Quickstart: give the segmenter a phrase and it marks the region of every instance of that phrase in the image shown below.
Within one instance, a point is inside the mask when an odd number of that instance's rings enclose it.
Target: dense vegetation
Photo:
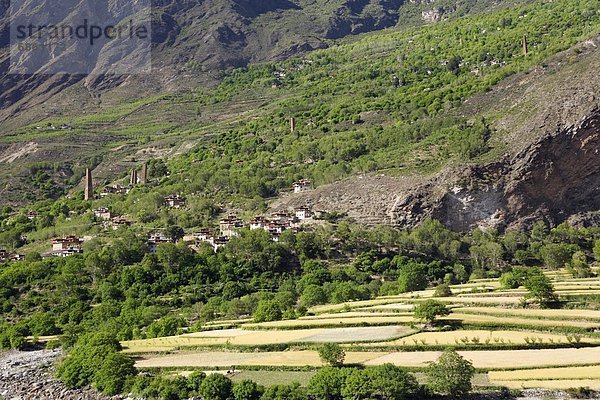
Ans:
[[[199,108],[249,96],[280,97],[263,108],[257,118],[236,122],[206,137],[189,154],[167,161],[150,161],[152,185],[135,187],[130,193],[87,202],[77,196],[32,205],[38,216],[29,220],[26,210],[3,209],[0,215],[0,247],[15,251],[26,249],[26,260],[0,265],[0,348],[26,348],[42,336],[59,335],[59,344],[71,352],[57,373],[70,386],[92,385],[110,394],[131,390],[151,397],[176,398],[199,394],[207,399],[301,399],[309,393],[319,399],[402,398],[423,394],[411,374],[395,367],[323,369],[307,389],[295,385],[261,388],[249,381],[233,384],[220,375],[170,379],[135,374],[131,359],[120,354],[119,340],[152,338],[201,329],[206,321],[252,317],[258,322],[297,318],[307,313],[309,307],[436,287],[439,297],[452,295],[448,285],[482,277],[500,277],[505,288],[527,287],[531,300],[545,306],[561,306],[550,284],[535,267],[566,268],[576,277],[591,276],[590,260],[600,261],[600,228],[576,229],[565,224],[551,228],[539,221],[530,232],[479,230],[460,235],[430,220],[410,232],[387,227],[368,229],[351,224],[332,212],[322,225],[295,233],[285,232],[277,243],[263,230],[246,230],[216,253],[208,246],[195,253],[182,242],[161,244],[152,255],[147,246],[147,231],[162,227],[172,238],[180,238],[184,231],[214,225],[224,211],[265,211],[266,201],[303,176],[321,185],[351,174],[392,168],[430,171],[450,159],[465,161],[485,157],[492,149],[490,124],[483,118],[466,119],[453,114],[468,95],[487,90],[509,74],[525,69],[597,31],[600,18],[596,1],[557,1],[545,4],[536,3],[462,21],[444,23],[424,29],[380,34],[293,60],[254,66],[231,72],[216,89],[194,91],[187,100]],[[86,243],[84,254],[63,258],[41,258],[48,239],[65,234],[87,234],[95,237]],[[135,225],[106,232],[90,210],[107,205],[115,214],[132,216]],[[448,311],[434,301],[425,302],[418,315],[429,323]],[[54,198],[46,168],[35,169],[31,184]],[[186,209],[163,208],[165,194],[180,193],[188,196]],[[334,368],[343,363],[343,355],[333,346],[323,350],[323,356]],[[455,387],[433,386],[438,391],[457,395],[469,389],[463,381]],[[521,38],[527,33],[531,54],[522,55]],[[449,353],[444,359],[468,371],[472,370]],[[290,135],[287,120],[295,116],[298,128]],[[440,370],[432,367],[431,375],[439,378]]]

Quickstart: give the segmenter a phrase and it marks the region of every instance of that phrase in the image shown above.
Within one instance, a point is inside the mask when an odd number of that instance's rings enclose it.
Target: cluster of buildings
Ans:
[[[114,216],[108,208],[98,208],[93,211],[96,218],[102,221],[102,224],[105,229],[111,229],[116,230],[122,227],[132,226],[132,221],[123,216]]]
[[[0,249],[0,263],[11,262],[16,261],[20,261],[24,260],[25,256],[20,254],[10,254],[7,250],[3,249]]]
[[[190,241],[193,241],[197,247],[202,243],[207,243],[213,247],[215,251],[219,248],[225,246],[231,238],[239,235],[239,231],[247,227],[251,230],[262,229],[269,233],[273,241],[278,241],[283,232],[289,230],[297,230],[304,221],[312,219],[315,215],[311,208],[307,206],[303,206],[295,209],[293,213],[282,211],[275,212],[268,216],[258,216],[253,218],[247,224],[236,215],[232,213],[219,221],[219,234],[214,234],[208,229],[203,229],[189,237]]]
[[[52,251],[44,256],[50,256],[67,257],[72,255],[79,254],[83,253],[83,241],[80,237],[73,235],[69,235],[62,238],[57,238],[52,241]]]

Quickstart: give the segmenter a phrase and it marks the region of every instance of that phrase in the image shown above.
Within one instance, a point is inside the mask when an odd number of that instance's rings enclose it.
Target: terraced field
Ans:
[[[502,290],[496,280],[480,280],[452,287],[454,296],[436,299],[446,303],[452,312],[433,330],[414,318],[412,311],[417,304],[433,297],[433,290],[428,290],[347,303],[313,307],[307,316],[298,319],[260,323],[244,320],[215,321],[206,325],[205,331],[170,337],[123,342],[126,352],[138,354],[137,366],[141,368],[175,368],[181,370],[210,370],[235,368],[238,375],[266,382],[288,383],[296,379],[305,384],[313,372],[288,371],[295,368],[320,368],[322,363],[316,350],[321,343],[340,342],[346,351],[346,363],[370,365],[390,363],[419,370],[438,358],[443,347],[454,347],[482,371],[473,382],[482,386],[505,386],[511,388],[565,388],[585,386],[600,389],[600,309],[567,308],[557,309],[520,308],[525,289]],[[550,272],[557,294],[566,299],[575,294],[584,299],[590,294],[590,305],[600,292],[600,278],[586,279],[572,279],[561,273]],[[278,367],[285,369],[273,376],[270,371]],[[216,329],[223,326],[235,326],[234,329]]]

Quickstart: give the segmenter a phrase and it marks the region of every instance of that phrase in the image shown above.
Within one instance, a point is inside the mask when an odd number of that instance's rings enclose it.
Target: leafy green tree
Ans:
[[[323,304],[327,302],[327,295],[321,286],[313,285],[308,285],[304,290],[300,299],[301,304],[306,307],[311,307],[315,305]]]
[[[434,300],[427,300],[415,306],[414,312],[414,316],[419,319],[423,320],[430,324],[433,324],[438,316],[445,316],[450,314],[450,310],[446,306],[444,303]]]
[[[427,278],[426,265],[418,263],[412,260],[407,263],[402,265],[398,277],[398,286],[400,293],[422,290],[427,287]]]
[[[336,343],[326,343],[318,349],[318,352],[322,362],[331,366],[339,366],[343,365],[345,357],[345,353],[343,349]]]
[[[216,373],[208,376],[203,380],[200,386],[199,390],[199,394],[206,400],[218,400],[229,399],[232,394],[232,388],[233,386],[231,380],[220,374]]]
[[[276,301],[272,300],[263,300],[258,303],[258,305],[254,314],[254,322],[268,322],[280,320],[282,319],[282,312],[279,305]]]
[[[452,291],[449,285],[445,283],[444,283],[437,286],[434,292],[434,297],[449,297],[453,295]]]
[[[574,278],[585,278],[592,277],[593,273],[587,261],[587,257],[583,251],[576,251],[572,256],[571,262],[567,264],[568,271],[572,274]]]
[[[548,243],[550,244],[543,245],[540,249],[540,255],[544,263],[548,268],[555,269],[559,269],[564,267],[571,257],[573,252],[570,246],[564,243]]]
[[[400,400],[414,398],[419,388],[419,386],[414,376],[400,368],[391,364],[385,364],[381,366],[371,367],[363,370],[355,369],[348,373],[345,384],[342,390],[343,398],[349,400],[376,399],[389,400]]]
[[[452,349],[446,349],[436,362],[431,363],[426,372],[427,378],[427,386],[435,392],[448,395],[454,397],[464,396],[472,390],[472,380],[475,370],[471,362],[465,359]]]
[[[275,385],[271,386],[265,390],[264,394],[261,396],[261,400],[307,400],[307,392],[305,388],[301,387],[297,382],[290,385]]]
[[[246,379],[236,383],[233,388],[233,396],[234,400],[259,400],[265,389],[255,383],[254,381]]]
[[[317,400],[342,400],[342,391],[345,384],[345,381],[348,369],[328,367],[324,367],[317,372],[310,380],[308,384],[308,388],[309,394]]]
[[[119,394],[123,391],[125,383],[129,377],[137,375],[137,371],[134,366],[134,361],[129,357],[119,353],[110,353],[104,360],[99,370],[94,375],[94,382],[97,388],[104,393],[111,396]]]
[[[551,303],[557,300],[557,297],[554,291],[554,288],[549,278],[543,274],[539,275],[536,274],[528,277],[524,283],[525,288],[529,291],[527,297],[533,299],[541,305],[546,306]]]

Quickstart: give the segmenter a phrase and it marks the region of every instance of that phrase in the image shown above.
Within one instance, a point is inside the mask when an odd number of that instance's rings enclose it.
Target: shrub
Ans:
[[[206,400],[220,400],[227,399],[231,396],[232,392],[232,381],[219,373],[215,373],[206,377],[202,382],[199,389],[199,394]]]
[[[475,369],[471,362],[467,361],[455,351],[451,349],[446,349],[436,362],[431,363],[426,372],[428,379],[428,387],[436,392],[454,397],[462,396],[471,391],[472,387],[471,381],[475,373]]]
[[[414,314],[416,318],[426,321],[428,323],[432,324],[435,320],[437,316],[445,316],[450,314],[450,312],[444,303],[434,300],[428,300],[417,305],[414,310]]]
[[[329,365],[334,366],[339,366],[343,365],[345,357],[345,353],[343,349],[339,345],[335,343],[327,343],[319,348],[318,352],[322,362]]]

